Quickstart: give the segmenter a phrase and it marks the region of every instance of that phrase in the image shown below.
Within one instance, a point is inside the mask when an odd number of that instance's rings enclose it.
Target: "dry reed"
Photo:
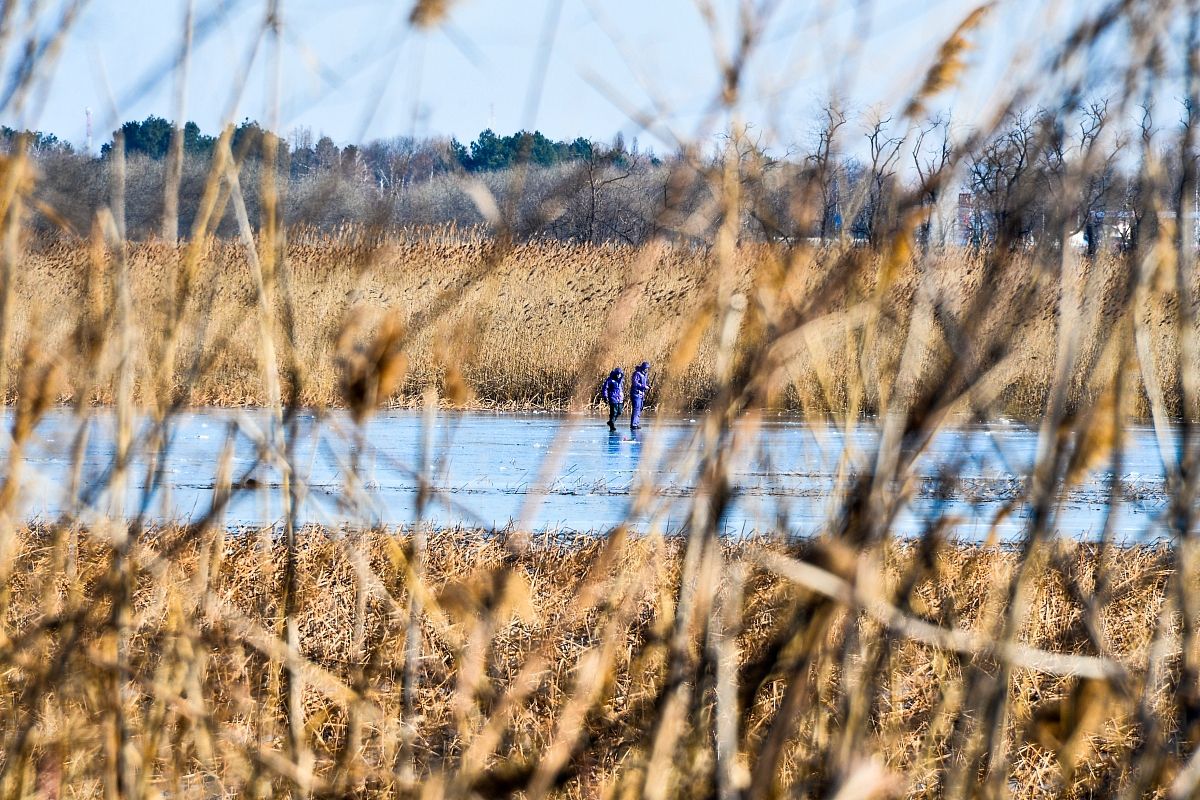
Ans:
[[[633,789],[667,675],[666,647],[686,544],[679,539],[580,536],[539,538],[515,556],[505,534],[451,529],[430,535],[416,753],[418,771],[436,786],[490,796],[528,787],[560,735],[563,715],[593,678],[580,726],[547,786],[556,797],[598,797]],[[130,553],[134,565],[127,669],[117,676],[141,793],[290,794],[295,776],[274,751],[285,726],[286,700],[270,675],[278,647],[268,642],[279,608],[284,545],[247,529],[207,542],[184,528],[150,530]],[[740,619],[730,630],[739,713],[737,771],[750,769],[785,698],[790,671],[813,699],[798,711],[778,768],[778,791],[820,796],[863,769],[909,796],[939,796],[955,775],[958,739],[982,734],[968,718],[949,725],[970,686],[999,673],[988,654],[954,654],[904,639],[852,644],[854,616],[760,566],[749,566],[741,580]],[[317,793],[392,797],[395,787],[387,753],[393,747],[406,631],[402,606],[411,538],[399,533],[306,529],[298,535],[297,646],[306,663],[305,744],[315,756],[308,786]],[[90,795],[104,784],[105,704],[88,689],[115,677],[96,627],[112,613],[111,550],[86,534],[69,578],[57,578],[53,530],[22,530],[8,593],[6,648],[21,648],[6,677],[2,735],[25,742],[4,766],[6,791]],[[1008,675],[1003,730],[1013,797],[1096,796],[1124,787],[1146,734],[1128,701],[1081,693],[1080,681],[1019,668]],[[1091,593],[1099,570],[1109,576],[1109,598],[1096,621],[1105,656],[1130,666],[1147,660],[1172,571],[1165,548],[1133,548],[1104,552],[1065,543],[1033,580],[1029,602],[1040,611],[1023,624],[1016,641],[1051,652],[1097,654],[1078,592]],[[912,618],[982,632],[1001,609],[1019,555],[1000,548],[947,545],[929,563],[918,545],[892,543],[861,557],[880,561],[884,593],[896,593]],[[768,540],[723,544],[724,558],[752,563],[760,551],[828,564],[836,552],[819,542],[786,547]],[[679,737],[704,739],[718,692],[710,663],[693,676],[695,691]],[[1153,711],[1170,731],[1179,725],[1168,702],[1181,676],[1169,669],[1152,689]],[[712,780],[713,761],[680,762],[669,777],[684,794]],[[870,720],[854,720],[865,669],[887,675],[870,690]],[[809,641],[796,621],[830,614],[821,638]],[[360,624],[359,556],[373,574]],[[349,718],[357,708],[361,716],[351,742]]]
[[[716,300],[708,278],[716,267],[712,252],[692,247],[658,248],[649,253],[626,246],[584,246],[539,240],[516,246],[481,280],[471,281],[493,244],[482,234],[442,231],[375,238],[350,230],[334,235],[295,235],[286,248],[295,317],[291,358],[303,373],[298,402],[319,408],[345,405],[341,382],[347,347],[372,338],[385,320],[402,328],[425,318],[444,293],[462,290],[452,305],[438,309],[436,321],[405,340],[406,379],[377,401],[390,406],[414,406],[431,383],[451,406],[498,409],[569,408],[577,385],[598,384],[608,368],[591,375],[587,354],[610,344],[614,362],[630,365],[648,358],[672,387],[672,406],[697,410],[708,406],[717,391],[715,326],[694,327]],[[1025,256],[1003,262],[1000,274],[989,274],[986,254],[954,250],[900,265],[879,302],[880,327],[869,348],[857,346],[853,324],[837,324],[803,342],[780,367],[788,376],[773,402],[778,410],[840,416],[850,408],[851,386],[861,381],[867,393],[856,402],[861,413],[883,412],[895,363],[910,332],[918,293],[940,307],[930,335],[948,342],[975,301],[988,295],[987,318],[978,333],[982,351],[1006,343],[1003,358],[981,351],[980,359],[999,368],[989,413],[1025,419],[1041,416],[1055,376],[1051,356],[1058,348],[1058,285],[1039,276],[1035,258]],[[260,370],[254,288],[242,245],[213,240],[193,281],[203,286],[183,313],[207,319],[200,338],[186,334],[176,347],[166,395],[173,404],[222,406],[267,405],[269,396]],[[90,261],[84,245],[57,242],[34,248],[21,259],[14,284],[13,357],[33,337],[60,351],[66,374],[81,374],[70,344],[88,307]],[[156,384],[172,313],[173,269],[184,250],[153,242],[131,245],[128,258],[135,314],[135,395],[144,403],[163,387]],[[1071,410],[1086,406],[1091,385],[1105,382],[1116,365],[1102,350],[1110,332],[1130,306],[1121,258],[1084,263],[1075,279],[1089,291],[1086,323],[1066,402]],[[745,292],[776,290],[793,305],[810,303],[838,260],[817,252],[778,253],[768,246],[746,245],[736,251],[736,287]],[[1149,299],[1144,306],[1166,402],[1172,413],[1179,411],[1178,339],[1168,295]],[[881,255],[853,254],[857,279],[821,301],[824,314],[861,312],[875,291]],[[641,280],[633,316],[617,341],[603,342],[603,322],[619,295]],[[935,342],[915,370],[935,382],[948,353]],[[761,333],[746,325],[733,348],[736,361],[761,344]],[[676,375],[670,372],[685,337],[699,335],[692,358]],[[787,286],[773,287],[772,268],[781,257],[790,260]],[[112,403],[114,386],[100,383],[90,390],[88,402]],[[1130,412],[1148,417],[1144,391],[1137,386]],[[71,380],[59,389],[64,400],[80,387]],[[448,392],[447,380],[457,374],[465,385]],[[199,375],[189,373],[198,359],[208,359]],[[16,361],[6,371],[16,381]]]

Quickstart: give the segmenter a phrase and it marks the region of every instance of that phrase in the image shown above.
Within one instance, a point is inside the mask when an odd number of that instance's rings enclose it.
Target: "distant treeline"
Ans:
[[[646,181],[664,172],[664,161],[652,152],[641,151],[635,138],[629,147],[619,134],[611,143],[580,137],[567,141],[554,140],[537,131],[499,135],[488,128],[467,144],[454,139],[400,137],[340,146],[331,139],[300,128],[284,140],[248,118],[230,130],[229,149],[239,164],[240,182],[252,221],[256,222],[266,154],[274,153],[274,170],[287,224],[327,228],[350,223],[390,227],[455,225],[469,228],[490,223],[488,217],[465,189],[464,177],[483,183],[514,220],[517,235],[635,242],[644,238],[655,212],[646,201]],[[141,239],[162,232],[174,136],[181,133],[177,231],[185,238],[192,229],[219,139],[188,120],[180,130],[164,117],[150,116],[143,120],[126,122],[101,147],[98,156],[79,151],[53,134],[0,128],[0,149],[11,151],[20,140],[39,163],[38,210],[33,213],[33,224],[41,230],[66,229],[81,235],[86,232],[97,209],[111,201],[112,155],[118,145],[126,155],[124,201],[128,236]],[[220,236],[237,233],[232,211],[228,210],[215,229]],[[553,195],[559,212],[551,217],[542,211]],[[525,165],[517,190],[513,168]],[[625,201],[627,192],[641,195],[640,201]]]
[[[638,156],[636,142],[632,153],[627,152],[621,135],[610,146],[582,137],[569,141],[553,141],[539,131],[522,131],[506,136],[499,135],[490,129],[483,130],[475,140],[465,144],[455,139],[418,141],[404,138],[376,141],[362,148],[351,144],[341,149],[326,135],[314,141],[310,130],[298,129],[280,149],[295,176],[343,165],[357,167],[360,159],[369,172],[385,181],[390,173],[388,159],[401,151],[424,151],[426,169],[434,173],[458,168],[468,172],[498,171],[523,163],[543,167],[604,157],[618,165]],[[126,122],[101,149],[101,156],[107,158],[119,137],[127,155],[140,154],[156,160],[168,157],[175,130],[175,125],[164,118],[152,115],[141,121]],[[256,122],[247,119],[232,129],[232,151],[255,159],[262,156],[262,142],[269,133]],[[188,155],[210,155],[218,138],[204,133],[195,122],[189,121],[184,124],[182,150]],[[51,134],[32,132],[33,149],[42,152],[59,148],[69,153],[71,148]],[[6,127],[3,134],[8,141],[19,134]],[[651,152],[646,158],[653,164],[659,161]]]
[[[951,119],[939,117],[903,129],[886,116],[866,115],[854,121],[832,104],[814,118],[808,141],[775,158],[752,133],[722,137],[706,152],[685,149],[661,157],[619,137],[608,143],[582,137],[557,142],[538,131],[500,135],[488,129],[466,144],[454,139],[399,137],[339,146],[330,138],[300,128],[284,139],[248,119],[228,131],[251,223],[257,224],[263,181],[274,178],[285,223],[325,229],[351,224],[388,228],[503,226],[511,236],[638,244],[656,236],[705,244],[718,226],[719,190],[729,158],[738,160],[742,238],[788,242],[846,237],[877,244],[898,224],[901,197],[930,209],[917,227],[918,238],[970,245],[1061,246],[1067,237],[1085,237],[1089,248],[1126,245],[1151,223],[1133,214],[1142,185],[1121,169],[1122,136],[1109,134],[1107,105],[1096,103],[1066,112],[1022,111],[969,152],[957,152]],[[123,198],[129,237],[190,235],[220,139],[188,121],[181,130],[162,117],[124,123],[96,155],[78,152],[52,134],[0,128],[0,148],[11,150],[20,140],[41,168],[31,222],[39,230],[66,229],[81,235],[90,229],[96,210],[112,202],[113,150],[120,146],[126,156]],[[215,226],[217,235],[236,235],[237,225],[228,208]],[[1179,172],[1178,160],[1165,159],[1168,172]],[[178,203],[169,201],[175,182],[178,174]]]

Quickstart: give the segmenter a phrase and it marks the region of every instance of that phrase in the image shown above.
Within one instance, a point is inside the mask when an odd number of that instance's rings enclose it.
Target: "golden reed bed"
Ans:
[[[763,540],[720,545],[726,568],[700,571],[701,581],[716,580],[716,607],[687,607],[689,590],[678,585],[685,543],[653,537],[534,538],[460,530],[430,534],[420,597],[424,648],[414,697],[401,694],[410,609],[410,539],[402,534],[304,529],[291,562],[276,535],[248,531],[149,529],[127,552],[103,544],[106,531],[34,528],[7,542],[0,680],[3,796],[92,797],[116,786],[135,796],[396,796],[495,796],[554,797],[708,796],[719,787],[785,796],[932,796],[1006,785],[1015,798],[1110,796],[1145,779],[1167,786],[1182,767],[1181,754],[1145,759],[1146,742],[1184,737],[1177,637],[1158,629],[1174,561],[1168,549],[1058,545],[1030,562],[1020,598],[1006,596],[1022,560],[1015,552],[978,546],[893,544],[858,554],[815,542],[791,548]],[[1066,678],[996,660],[985,645],[944,650],[924,645],[914,633],[922,621],[990,637],[1011,600],[1031,610],[1008,657],[1035,664],[1038,651],[1106,657],[1123,672],[1119,682]],[[823,593],[821,579],[867,587],[877,598],[850,612]],[[996,680],[1009,684],[1000,717],[975,702]],[[813,591],[779,576],[801,562],[818,566]],[[300,651],[289,655],[280,637],[286,605]],[[676,673],[671,651],[692,651],[695,668]],[[289,684],[281,663],[291,664],[300,684]],[[1083,601],[1097,591],[1107,599],[1100,608]],[[907,638],[888,635],[906,625]]]
[[[351,230],[338,234],[294,234],[267,278],[274,291],[275,361],[286,399],[314,407],[355,405],[353,372],[364,362],[394,350],[383,404],[412,405],[431,384],[450,405],[503,409],[564,408],[585,404],[611,365],[652,361],[659,390],[650,403],[672,410],[706,406],[717,391],[717,298],[737,289],[752,301],[736,333],[735,360],[772,333],[760,307],[815,305],[818,320],[787,341],[782,378],[770,402],[778,409],[812,414],[880,412],[893,394],[906,341],[926,342],[904,367],[904,381],[943,383],[951,347],[964,348],[962,332],[969,329],[975,359],[991,367],[974,404],[987,412],[1035,419],[1044,412],[1055,369],[1061,293],[1072,289],[1072,335],[1079,339],[1067,403],[1073,407],[1111,381],[1116,345],[1128,337],[1108,335],[1142,314],[1167,409],[1179,408],[1178,349],[1173,286],[1154,288],[1134,300],[1128,263],[1117,257],[1078,262],[1063,284],[1032,257],[981,255],[958,249],[893,265],[893,255],[744,245],[735,252],[736,275],[718,270],[712,251],[676,245],[646,248],[583,246],[545,240],[509,245],[474,233],[449,230],[375,237]],[[263,379],[259,299],[242,243],[216,240],[200,246],[129,243],[128,282],[134,325],[129,339],[135,395],[142,404],[270,405]],[[15,270],[5,384],[11,402],[31,340],[38,358],[54,362],[56,398],[111,402],[113,365],[122,355],[122,337],[111,336],[119,289],[112,255],[83,243],[58,241],[30,248]],[[1145,391],[1138,385],[1128,392],[1131,413],[1146,415]]]

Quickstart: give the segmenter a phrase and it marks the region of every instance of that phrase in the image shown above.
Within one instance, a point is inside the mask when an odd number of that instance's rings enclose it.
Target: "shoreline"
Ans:
[[[443,412],[502,415],[509,414],[536,414],[606,418],[607,408],[599,404],[590,404],[580,408],[572,408],[567,404],[544,404],[495,401],[464,403],[445,402],[440,397],[437,410]],[[1041,424],[1043,418],[1035,416],[999,415],[985,419],[958,412],[948,415],[949,427],[1012,425],[1035,429]],[[778,408],[758,410],[762,418],[798,420],[814,423],[843,424],[847,422],[846,415],[832,412],[806,415],[801,409]],[[192,403],[173,409],[173,413],[187,413],[231,411],[268,411],[272,406],[256,400],[238,403]],[[400,400],[379,405],[365,419],[384,413],[399,411],[423,411],[425,407],[422,395],[411,395]],[[350,407],[345,404],[304,403],[285,407],[312,414],[331,412],[350,413]],[[707,406],[667,411],[668,418],[700,417],[712,411]],[[1153,427],[1153,418],[1149,415],[1130,414],[1123,423],[1128,426]],[[79,405],[73,400],[58,400],[48,406],[46,411],[71,411]],[[116,409],[117,402],[105,399],[83,403],[83,409]],[[854,423],[879,422],[885,415],[863,411],[852,419]],[[0,413],[14,410],[20,401],[9,397],[0,404]],[[660,415],[660,406],[646,405],[642,413],[652,419]],[[153,406],[134,401],[135,412],[146,413],[154,410]],[[1166,420],[1172,425],[1183,424],[1184,418],[1172,415]],[[629,417],[627,408],[621,419]],[[1194,419],[1192,424],[1200,424],[1200,419]]]
[[[380,537],[409,542],[418,530],[425,535],[461,541],[474,541],[534,551],[580,551],[603,546],[615,536],[648,546],[657,542],[668,547],[684,548],[692,535],[686,530],[675,529],[651,533],[630,525],[621,525],[608,529],[577,530],[566,528],[521,530],[511,521],[507,525],[493,529],[469,525],[424,523],[340,525],[306,523],[296,527],[296,540],[338,542],[350,537]],[[241,541],[263,535],[276,536],[286,525],[282,521],[266,525],[231,523],[224,525],[155,521],[142,532],[146,540],[201,535],[219,528],[225,535]],[[1168,537],[1137,541],[1116,537],[1104,543],[1091,539],[1079,539],[1057,531],[1048,541],[1051,546],[1073,552],[1082,551],[1092,558],[1098,557],[1101,549],[1128,554],[1161,554],[1176,547]],[[806,550],[828,546],[832,540],[825,533],[810,536],[753,531],[735,536],[716,535],[722,547],[734,549],[758,547],[771,549]],[[1022,541],[999,539],[989,542],[949,536],[938,540],[939,548],[962,554],[1021,555],[1024,545]],[[921,547],[923,538],[892,534],[886,546],[905,550]],[[43,534],[56,528],[53,523],[35,520],[21,524],[23,529]],[[87,526],[67,525],[68,529],[86,532]]]

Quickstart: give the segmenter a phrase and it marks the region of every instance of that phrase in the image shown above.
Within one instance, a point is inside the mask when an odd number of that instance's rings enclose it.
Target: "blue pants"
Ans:
[[[635,429],[640,427],[640,422],[641,414],[644,402],[644,396],[634,395],[631,398],[631,428]]]

